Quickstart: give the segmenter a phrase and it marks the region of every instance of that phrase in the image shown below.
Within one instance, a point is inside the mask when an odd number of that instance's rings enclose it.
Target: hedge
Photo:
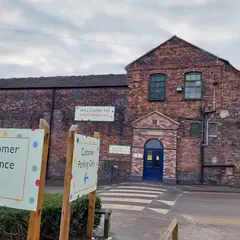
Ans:
[[[4,207],[0,207],[0,239],[7,240],[26,240],[27,238],[28,223],[29,213],[28,211],[9,208]],[[60,224],[61,219],[62,199],[62,194],[52,194],[46,193],[44,197],[43,209],[42,210],[41,233],[41,240],[47,240],[54,239],[54,240],[59,238]],[[82,236],[86,234],[87,227],[88,207],[88,196],[84,196],[71,203],[71,210],[70,235],[70,239]],[[100,225],[101,215],[95,215],[94,230]],[[96,209],[101,209],[101,200],[97,196],[96,203]]]

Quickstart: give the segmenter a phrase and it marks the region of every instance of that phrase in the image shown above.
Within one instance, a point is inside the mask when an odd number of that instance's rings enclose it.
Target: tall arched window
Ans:
[[[166,75],[164,74],[154,74],[150,76],[149,89],[149,100],[154,101],[161,101],[165,100],[165,85]]]
[[[187,99],[191,100],[192,99],[201,99],[202,97],[202,73],[198,72],[192,72],[190,73],[185,73],[184,86],[184,98]]]

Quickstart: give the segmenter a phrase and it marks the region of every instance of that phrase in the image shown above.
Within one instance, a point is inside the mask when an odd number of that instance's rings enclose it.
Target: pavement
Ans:
[[[153,240],[158,240],[174,218],[179,221],[179,239],[204,240],[204,239],[211,240],[228,240],[240,239],[240,231],[238,230],[240,226],[240,190],[228,187],[202,186],[162,185],[164,184],[140,182],[138,183],[125,182],[125,183],[109,185],[102,185],[98,187],[97,194],[102,200],[102,208],[112,208],[111,234],[112,238],[118,240],[141,240],[146,239]],[[61,192],[63,188],[54,186],[46,186],[46,192]],[[102,223],[99,229],[96,233],[101,235],[103,231],[103,217]]]

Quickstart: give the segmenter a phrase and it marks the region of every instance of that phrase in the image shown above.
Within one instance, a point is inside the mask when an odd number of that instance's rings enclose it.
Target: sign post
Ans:
[[[49,147],[50,129],[49,125],[48,124],[45,119],[40,119],[39,129],[43,129],[45,131],[44,136],[43,151],[42,158],[42,162],[40,174],[39,189],[38,193],[37,210],[33,212],[33,210],[30,214],[29,220],[28,235],[28,240],[36,240],[40,239],[40,229],[41,223],[42,207],[44,196],[45,177],[46,175],[47,160]]]
[[[30,216],[28,232],[28,240],[38,240],[40,235],[40,227],[42,206],[44,191],[44,185],[46,169],[46,164],[48,151],[49,131],[49,126],[44,119],[40,119],[40,129],[33,130],[29,129],[0,129],[0,206],[3,206],[31,211]]]
[[[69,199],[70,193],[71,182],[72,168],[72,162],[73,158],[74,146],[75,133],[78,127],[77,125],[72,125],[70,129],[68,134],[67,145],[67,151],[66,168],[65,172],[64,189],[63,195],[62,212],[61,218],[60,233],[60,240],[65,240],[69,239],[69,235],[70,217],[71,207]]]
[[[64,190],[62,213],[60,231],[60,240],[69,240],[70,214],[70,202],[71,202],[86,194],[93,193],[89,197],[89,215],[91,219],[89,222],[88,229],[92,228],[91,235],[93,231],[95,203],[97,183],[97,174],[99,161],[100,141],[98,132],[93,136],[98,136],[98,138],[94,138],[82,135],[76,133],[77,126],[72,126],[70,130],[69,129],[66,169],[65,175]]]
[[[92,192],[91,192],[89,196],[89,200],[88,215],[88,223],[87,236],[88,238],[92,238],[93,237],[94,223],[95,210],[96,194],[96,190]],[[95,132],[94,134],[94,138],[99,139],[100,139],[100,134],[99,132]]]

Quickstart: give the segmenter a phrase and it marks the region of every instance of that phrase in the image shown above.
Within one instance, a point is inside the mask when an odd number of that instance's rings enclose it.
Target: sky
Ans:
[[[122,73],[126,73],[124,67],[131,62],[153,48],[175,35],[188,41],[218,56],[229,60],[232,65],[240,70],[240,17],[239,13],[240,5],[240,0],[0,0],[0,78],[21,77],[58,76]]]

